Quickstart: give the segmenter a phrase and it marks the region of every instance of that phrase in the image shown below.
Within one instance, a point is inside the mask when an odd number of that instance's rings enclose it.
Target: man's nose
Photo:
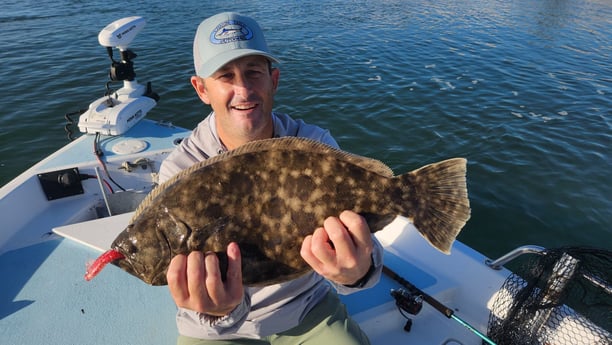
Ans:
[[[240,73],[239,72],[234,79],[234,86],[233,84],[236,93],[246,96],[247,95],[251,92],[251,84],[248,78],[244,74]]]

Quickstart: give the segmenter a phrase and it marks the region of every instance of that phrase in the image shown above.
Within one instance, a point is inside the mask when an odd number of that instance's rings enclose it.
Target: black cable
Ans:
[[[98,161],[102,166],[105,174],[111,182],[117,186],[117,187],[123,191],[127,191],[113,179],[108,171],[107,167],[105,163],[101,158],[102,157],[104,153],[103,152],[99,147],[100,133],[96,132],[94,140],[94,144],[93,151],[94,149],[94,154],[97,158]]]
[[[88,109],[82,109],[77,111],[69,113],[66,113],[64,117],[67,121],[67,123],[64,127],[66,133],[69,140],[72,141],[76,138],[73,137],[73,131],[72,127],[74,126],[74,120],[71,116],[79,115],[79,116],[84,113]]]

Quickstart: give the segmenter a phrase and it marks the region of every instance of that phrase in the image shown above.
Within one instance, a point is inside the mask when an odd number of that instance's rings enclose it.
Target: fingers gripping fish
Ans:
[[[398,215],[408,217],[418,230],[436,249],[448,254],[456,237],[469,218],[470,209],[466,185],[466,160],[462,158],[449,159],[397,176],[380,161],[348,153],[309,139],[286,137],[251,142],[234,150],[198,163],[153,190],[137,209],[129,225],[113,242],[110,250],[99,257],[89,268],[85,278],[92,279],[109,261],[149,284],[165,286],[167,269],[171,259],[178,254],[187,254],[192,251],[217,252],[221,262],[225,261],[224,250],[230,242],[237,242],[241,250],[243,269],[244,285],[266,285],[292,279],[308,272],[310,268],[299,254],[303,239],[328,217],[346,210],[352,210],[364,216],[372,232],[380,230]]]

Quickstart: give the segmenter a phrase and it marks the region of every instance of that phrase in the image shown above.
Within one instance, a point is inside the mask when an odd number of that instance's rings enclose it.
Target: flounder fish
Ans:
[[[109,261],[151,285],[165,285],[167,269],[172,258],[178,254],[187,254],[193,251],[216,252],[221,262],[225,262],[224,251],[230,242],[238,242],[242,258],[243,283],[248,286],[261,286],[293,279],[312,270],[299,254],[303,239],[321,225],[327,216],[336,216],[346,209],[357,212],[365,218],[372,232],[380,230],[398,215],[409,218],[421,234],[436,248],[449,254],[452,243],[469,218],[470,209],[466,185],[466,159],[456,158],[432,164],[396,177],[388,166],[377,160],[349,153],[309,139],[293,137],[284,137],[251,142],[236,149],[201,162],[179,173],[169,181],[158,186],[143,200],[126,229],[116,237],[110,249],[89,266],[85,278],[90,281]]]

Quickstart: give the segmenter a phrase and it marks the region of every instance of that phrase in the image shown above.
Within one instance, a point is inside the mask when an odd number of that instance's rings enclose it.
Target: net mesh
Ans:
[[[546,251],[541,255],[533,256],[513,273],[507,279],[493,300],[488,328],[488,336],[499,345],[540,344],[547,345],[612,344],[612,252],[600,249],[588,248],[565,247]]]

